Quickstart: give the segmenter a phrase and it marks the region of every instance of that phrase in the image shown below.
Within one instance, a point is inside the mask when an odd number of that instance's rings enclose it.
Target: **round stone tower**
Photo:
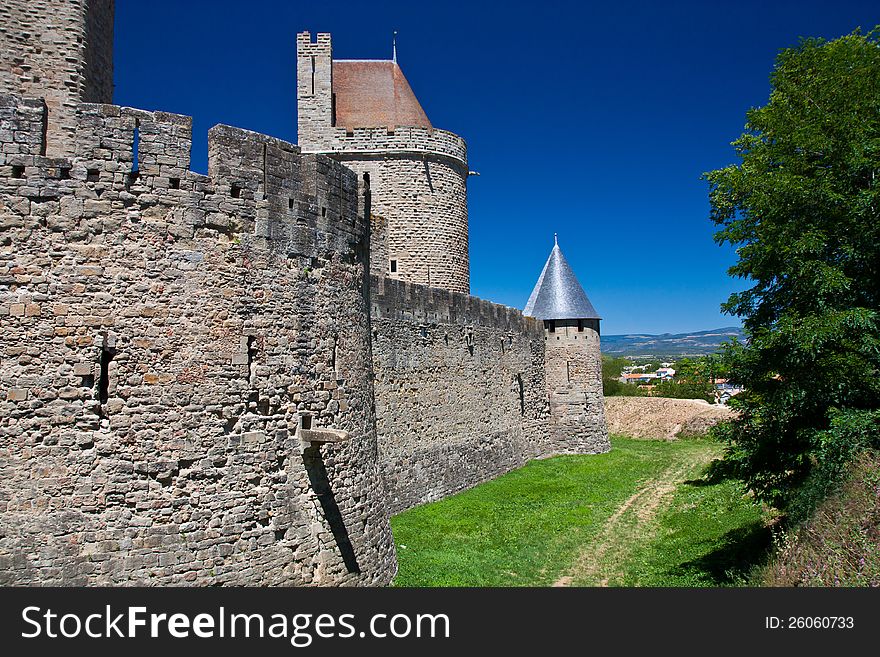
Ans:
[[[43,99],[48,111],[48,119],[44,127],[41,154],[53,157],[72,157],[75,152],[76,110],[80,102],[110,104],[113,96],[113,42],[114,0],[67,0],[63,2],[52,2],[28,0],[7,0],[0,5],[0,93]]]
[[[330,34],[320,33],[314,43],[308,31],[297,35],[298,142],[304,153],[326,153],[355,171],[369,189],[371,200],[371,273],[425,285],[469,294],[468,218],[466,189],[468,172],[465,140],[457,135],[433,127],[394,58],[390,60],[333,60]]]
[[[607,452],[610,448],[605,417],[601,370],[600,335],[600,318],[563,255],[556,242],[522,314],[543,320],[545,332],[545,376],[554,429],[549,439],[552,443],[549,453],[560,454],[577,454]]]

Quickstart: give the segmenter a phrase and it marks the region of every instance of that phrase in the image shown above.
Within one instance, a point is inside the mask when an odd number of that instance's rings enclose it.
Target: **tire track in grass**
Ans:
[[[635,493],[622,503],[606,521],[601,529],[588,544],[581,549],[578,557],[570,570],[554,582],[553,587],[563,587],[575,585],[592,586],[607,586],[610,580],[623,574],[623,569],[634,547],[647,541],[656,533],[657,525],[655,521],[658,511],[669,502],[677,487],[683,482],[700,474],[706,465],[720,454],[720,447],[713,446],[709,448],[690,450],[684,454],[682,459],[642,485]]]

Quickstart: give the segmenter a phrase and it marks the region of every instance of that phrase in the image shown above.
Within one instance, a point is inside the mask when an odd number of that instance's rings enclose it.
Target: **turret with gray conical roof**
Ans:
[[[554,234],[554,246],[522,314],[544,321],[545,334],[545,376],[554,430],[550,438],[554,454],[578,454],[604,452],[610,449],[604,411],[604,400],[602,388],[600,343],[600,318],[563,254]]]
[[[554,233],[554,246],[523,312],[524,315],[544,320],[571,319],[601,319],[577,279],[572,269],[559,248],[557,237]]]

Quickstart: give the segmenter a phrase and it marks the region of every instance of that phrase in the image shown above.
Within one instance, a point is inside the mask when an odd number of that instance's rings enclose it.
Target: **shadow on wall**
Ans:
[[[347,569],[351,573],[361,573],[353,547],[340,510],[331,487],[328,475],[319,446],[314,446],[306,449],[303,453],[303,460],[307,471],[311,486],[319,501]]]

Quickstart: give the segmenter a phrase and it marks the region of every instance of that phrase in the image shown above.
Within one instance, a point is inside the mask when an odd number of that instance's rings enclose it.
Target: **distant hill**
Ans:
[[[744,340],[742,329],[737,327],[727,327],[690,333],[653,335],[645,334],[601,335],[601,349],[603,353],[616,356],[672,357],[705,355],[718,351],[720,344],[734,337]]]

